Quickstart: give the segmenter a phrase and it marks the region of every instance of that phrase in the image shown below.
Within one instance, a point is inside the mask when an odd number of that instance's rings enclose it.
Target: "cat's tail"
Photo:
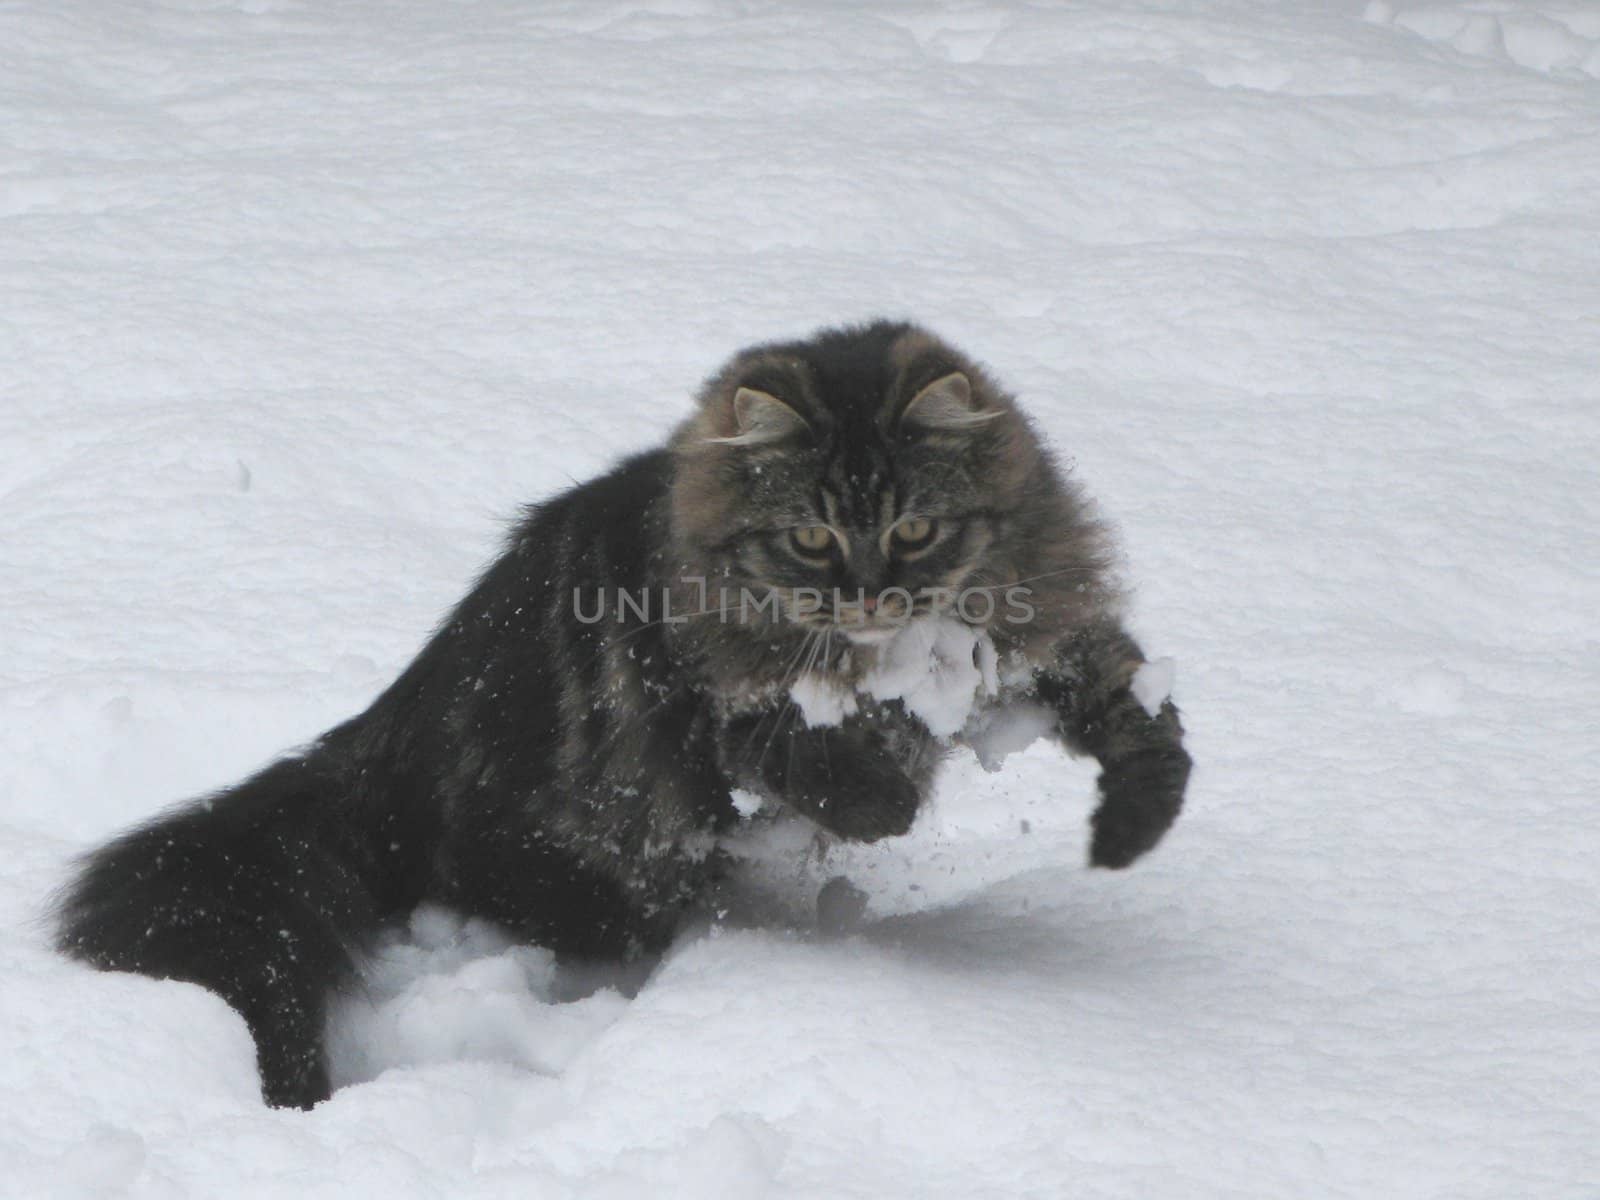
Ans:
[[[304,756],[278,761],[242,783],[138,827],[86,856],[56,907],[58,948],[97,967],[194,982],[218,993],[244,1017],[255,1040],[264,1099],[274,1106],[308,1107],[330,1094],[323,1042],[326,994],[353,970],[352,950],[379,921],[370,852],[352,830],[348,797],[336,761],[320,746]]]

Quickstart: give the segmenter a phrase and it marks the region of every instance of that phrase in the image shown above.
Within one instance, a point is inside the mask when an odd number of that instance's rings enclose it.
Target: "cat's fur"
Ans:
[[[306,1107],[329,1094],[322,1042],[326,995],[350,976],[360,946],[383,923],[430,899],[490,918],[565,956],[625,957],[663,946],[715,869],[714,837],[737,820],[729,788],[743,786],[789,805],[837,836],[868,841],[908,830],[945,746],[899,703],[869,703],[838,727],[808,728],[787,692],[799,671],[850,686],[876,653],[869,627],[928,611],[885,600],[873,613],[847,599],[886,588],[1027,588],[1032,621],[986,621],[1012,682],[1000,699],[1050,705],[1061,742],[1103,764],[1090,859],[1121,868],[1155,844],[1178,813],[1190,765],[1173,706],[1151,718],[1129,692],[1141,652],[1118,625],[1106,534],[1007,396],[972,362],[916,327],[882,321],[743,352],[705,385],[695,414],[662,447],[531,509],[497,560],[401,676],[363,713],[238,785],[133,830],[91,854],[60,902],[59,946],[93,965],[197,982],[219,993],[243,1015],[255,1038],[267,1102]],[[824,526],[835,531],[823,562],[801,557],[790,530]],[[719,596],[776,587],[784,607],[731,612]],[[643,620],[615,603],[618,590],[672,600]],[[930,544],[913,553],[896,549],[916,518],[937,520]],[[846,593],[813,613],[792,602],[806,586]]]

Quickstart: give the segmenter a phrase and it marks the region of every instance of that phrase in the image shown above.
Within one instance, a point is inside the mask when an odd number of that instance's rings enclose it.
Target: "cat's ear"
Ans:
[[[713,442],[730,445],[756,445],[774,442],[808,429],[806,422],[793,408],[769,393],[741,386],[734,395],[731,408],[737,432],[732,435],[707,439]]]
[[[914,429],[946,431],[969,430],[1001,416],[1001,410],[983,408],[975,398],[968,377],[960,372],[952,372],[937,379],[917,392],[901,415],[902,426]]]

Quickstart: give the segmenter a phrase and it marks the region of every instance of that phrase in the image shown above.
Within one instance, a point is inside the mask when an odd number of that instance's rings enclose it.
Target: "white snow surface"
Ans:
[[[1106,0],[1090,4],[604,0],[597,3],[14,0],[0,8],[0,839],[0,1192],[21,1197],[583,1197],[1572,1198],[1600,1196],[1600,690],[1595,620],[1600,604],[1600,18],[1590,2]],[[993,365],[1123,533],[1136,634],[1185,666],[1177,691],[1197,765],[1187,811],[1163,846],[1126,874],[1083,867],[1094,770],[1037,743],[993,772],[956,760],[911,835],[870,847],[826,848],[792,825],[774,828],[798,894],[829,881],[851,930],[832,937],[794,919],[689,933],[646,978],[565,978],[544,954],[452,914],[425,911],[386,941],[334,1029],[343,1089],[310,1114],[262,1108],[243,1022],[198,987],[88,971],[50,953],[40,912],[73,855],[169,802],[225,783],[366,704],[487,561],[514,509],[663,436],[702,377],[742,344],[881,313],[918,318]]]

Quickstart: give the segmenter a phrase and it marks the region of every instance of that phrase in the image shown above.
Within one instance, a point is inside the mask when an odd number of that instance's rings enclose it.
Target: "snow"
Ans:
[[[998,660],[989,635],[948,614],[907,621],[885,639],[855,652],[874,656],[854,692],[883,701],[902,701],[906,710],[918,716],[935,737],[947,738],[961,731],[982,698],[999,692]],[[857,696],[816,672],[801,672],[790,687],[789,695],[808,727],[835,727],[860,709]]]
[[[766,803],[765,799],[755,793],[739,788],[735,788],[730,790],[730,797],[733,807],[740,818],[748,818],[754,816],[763,808]]]
[[[1176,673],[1176,661],[1169,657],[1163,657],[1144,662],[1136,671],[1130,683],[1130,691],[1149,715],[1153,717],[1159,714],[1164,703],[1171,697],[1175,683]]]
[[[385,936],[364,970],[362,988],[342,997],[330,1021],[330,1058],[335,1087],[375,1078],[388,1069],[465,1060],[511,1064],[538,1074],[557,1075],[569,1067],[577,1050],[621,1016],[627,1006],[617,987],[604,984],[625,982],[628,974],[619,968],[615,982],[559,968],[548,950],[517,944],[497,926],[428,905],[414,912],[405,930]]]
[[[841,685],[830,676],[814,672],[801,672],[789,687],[789,698],[799,711],[804,724],[809,728],[837,727],[859,710],[859,703],[854,692]]]
[[[1579,0],[1448,3],[1213,0],[761,6],[711,0],[435,5],[17,0],[0,10],[0,580],[0,1177],[16,1196],[1287,1197],[1579,1198],[1600,1187],[1600,910],[1596,910],[1600,431],[1594,363],[1600,324],[1600,18]],[[428,911],[382,947],[335,1032],[344,1089],[308,1115],[262,1109],[243,1022],[197,987],[88,972],[49,953],[40,911],[72,855],[176,799],[226,782],[358,709],[396,672],[493,551],[514,509],[661,438],[701,378],[740,345],[874,313],[915,316],[994,367],[1122,532],[1140,643],[1184,664],[1176,690],[1197,764],[1187,811],[1163,847],[1126,874],[1083,867],[1094,770],[1036,742],[992,772],[962,756],[909,836],[866,847],[832,846],[776,820],[749,855],[779,894],[771,920],[728,920],[688,934],[646,978],[571,977],[480,925]]]
[[[1013,703],[1003,707],[979,708],[962,731],[962,740],[972,750],[980,764],[988,771],[999,771],[1008,757],[1027,748],[1054,729],[1056,722],[1055,714],[1043,706],[1025,703]]]
[[[884,701],[900,700],[908,711],[919,717],[935,737],[948,737],[963,729],[979,699],[999,691],[995,648],[986,634],[949,615],[909,621],[893,638],[878,648],[875,660],[860,689]]]
[[[1600,12],[1583,4],[1550,4],[1480,3],[1397,7],[1386,0],[1371,0],[1364,13],[1366,20],[1410,31],[1467,55],[1511,63],[1540,72],[1581,72],[1600,79]]]

